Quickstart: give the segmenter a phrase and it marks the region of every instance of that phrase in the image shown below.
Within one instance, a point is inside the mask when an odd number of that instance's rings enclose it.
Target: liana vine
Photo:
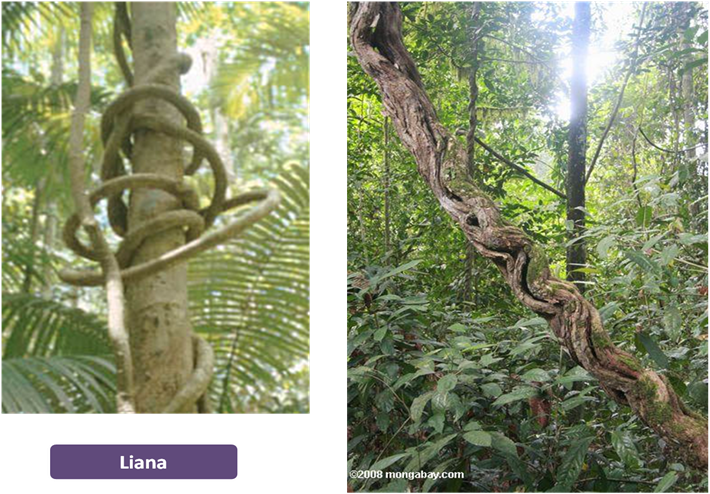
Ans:
[[[155,274],[232,238],[272,212],[279,205],[279,193],[272,189],[247,192],[227,199],[227,171],[215,147],[204,138],[199,113],[192,103],[168,85],[161,82],[165,75],[175,70],[184,75],[191,66],[190,56],[181,53],[167,57],[139,82],[135,82],[122,47],[122,37],[126,38],[130,47],[130,21],[125,3],[117,3],[114,27],[114,51],[128,88],[108,106],[101,119],[101,135],[104,148],[101,163],[102,184],[88,195],[84,187],[84,165],[82,145],[84,118],[89,106],[90,82],[91,3],[81,5],[80,77],[70,138],[71,178],[76,211],[65,224],[63,236],[68,247],[81,257],[100,262],[100,269],[64,269],[59,274],[63,281],[76,286],[105,286],[107,290],[109,331],[117,361],[117,399],[119,412],[130,413],[135,411],[133,377],[129,341],[131,329],[124,326],[123,282]],[[206,159],[214,176],[214,189],[209,205],[201,209],[198,193],[182,179],[175,179],[153,173],[127,173],[124,160],[131,162],[133,133],[147,129],[190,143],[193,148],[192,159],[183,171],[186,176],[194,175]],[[214,355],[209,344],[193,333],[194,368],[190,377],[162,411],[166,413],[179,412],[196,403],[201,411],[208,411],[207,400],[200,400],[207,391],[213,370]],[[126,190],[134,191],[141,188],[159,189],[172,195],[179,203],[179,208],[159,214],[136,225],[127,225],[127,207],[122,196]],[[156,258],[132,265],[134,252],[150,237],[175,228],[185,230],[186,243]],[[181,125],[160,116],[144,114],[134,111],[134,104],[147,98],[164,100],[179,110],[187,125]],[[101,231],[92,209],[103,199],[107,199],[109,221],[113,232],[123,239],[114,254]],[[254,202],[254,206],[229,223],[205,234],[222,212]],[[77,236],[80,226],[88,233],[91,243],[86,246]]]

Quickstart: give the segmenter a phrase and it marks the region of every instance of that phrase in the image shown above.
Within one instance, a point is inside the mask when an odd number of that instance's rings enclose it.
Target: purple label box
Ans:
[[[51,443],[47,449],[47,475],[53,482],[72,481],[100,481],[104,480],[119,481],[213,481],[232,482],[239,479],[239,445],[235,443]]]

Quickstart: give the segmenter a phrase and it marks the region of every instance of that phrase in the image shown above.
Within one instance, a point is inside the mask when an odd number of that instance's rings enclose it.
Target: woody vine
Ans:
[[[90,99],[91,20],[92,4],[84,2],[81,6],[81,24],[79,58],[79,83],[70,132],[70,158],[72,194],[77,212],[67,221],[64,231],[65,242],[77,255],[100,263],[100,270],[63,270],[60,276],[65,282],[80,286],[104,286],[107,292],[109,332],[117,362],[117,409],[121,413],[210,411],[204,396],[212,376],[213,356],[209,345],[191,332],[189,325],[175,315],[186,312],[184,290],[185,262],[193,256],[228,240],[267,215],[279,205],[279,194],[273,190],[250,192],[228,199],[225,167],[213,146],[203,137],[199,113],[190,102],[179,94],[177,76],[190,70],[189,56],[175,52],[175,4],[134,5],[134,11],[144,9],[133,27],[125,3],[116,4],[114,31],[115,55],[129,88],[107,108],[102,118],[102,138],[104,145],[101,167],[102,186],[88,194],[84,188],[84,164],[82,148],[83,123]],[[197,171],[206,159],[214,175],[214,191],[209,205],[201,209],[198,195],[182,178]],[[113,253],[92,211],[101,199],[107,199],[110,224],[115,234],[122,238],[118,251]],[[258,203],[231,223],[203,234],[223,211],[254,202]],[[159,367],[177,350],[182,361],[179,376]],[[186,167],[182,162],[180,141],[186,141],[193,146],[192,159]],[[134,51],[135,75],[130,71],[123,46],[123,39]],[[167,285],[176,290],[176,297],[155,294],[155,287]],[[80,227],[86,232],[91,245],[84,245],[76,235]],[[127,189],[132,192],[130,205],[126,205],[122,196]],[[133,173],[128,175],[123,160],[130,162]],[[145,354],[146,340],[153,340],[149,354]],[[154,393],[156,386],[162,386],[163,393]],[[175,124],[186,120],[187,126]]]
[[[396,3],[357,3],[352,5],[350,16],[350,41],[358,61],[366,73],[377,83],[385,110],[402,142],[414,157],[420,174],[444,210],[453,218],[477,252],[496,266],[519,301],[547,321],[553,333],[572,359],[598,379],[600,385],[615,401],[630,408],[675,450],[675,454],[697,468],[707,468],[707,420],[690,409],[680,400],[666,377],[642,366],[638,359],[617,347],[606,332],[597,310],[572,283],[558,279],[551,274],[545,252],[520,229],[503,218],[496,204],[471,180],[466,165],[468,160],[465,148],[440,122],[415,64],[402,39],[402,12]]]

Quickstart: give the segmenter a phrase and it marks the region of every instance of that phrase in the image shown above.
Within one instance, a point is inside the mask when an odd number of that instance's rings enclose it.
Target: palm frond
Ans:
[[[216,401],[219,411],[242,411],[249,408],[249,401],[258,400],[260,394],[272,392],[297,362],[306,360],[309,347],[309,190],[308,169],[291,163],[274,182],[282,194],[281,206],[270,217],[255,225],[241,237],[192,261],[189,270],[189,297],[194,329],[205,336],[215,348],[216,360],[215,382],[212,388],[212,399]]]
[[[2,288],[4,292],[13,292],[18,293],[22,291],[26,276],[31,278],[30,283],[36,286],[48,286],[49,277],[55,270],[56,260],[54,255],[46,250],[43,245],[33,242],[22,225],[15,224],[12,220],[8,220],[8,215],[6,211],[2,226],[3,235],[2,240]]]
[[[2,409],[4,413],[106,413],[115,412],[115,368],[112,358],[95,356],[54,356],[46,357],[4,358],[2,362]]]
[[[46,36],[49,29],[55,26],[68,25],[76,17],[74,4],[67,2],[2,2],[2,37],[3,49],[11,53],[25,49],[30,42],[32,38]]]
[[[294,102],[305,101],[308,95],[309,71],[309,11],[301,5],[265,2],[254,6],[239,16],[234,16],[235,23],[242,23],[237,27],[244,37],[232,46],[233,55],[221,61],[217,75],[211,84],[212,96],[219,102],[224,113],[234,119],[246,118],[255,112],[282,107],[288,107]]]
[[[29,294],[4,293],[2,299],[3,347],[3,359],[9,359],[25,357],[43,357],[73,355],[99,355],[112,353],[105,323],[96,316],[77,308],[69,307],[53,300],[49,300]]]

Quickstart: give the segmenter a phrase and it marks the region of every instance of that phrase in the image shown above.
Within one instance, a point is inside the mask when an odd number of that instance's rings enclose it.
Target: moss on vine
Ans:
[[[599,328],[592,328],[591,339],[595,350],[601,350],[613,347],[614,345],[608,334],[603,330]]]
[[[452,167],[446,171],[446,187],[453,193],[463,199],[473,197],[478,197],[483,195],[482,191],[476,187],[468,176],[466,172]]]
[[[635,392],[644,402],[644,407],[647,409],[646,418],[650,426],[655,426],[662,425],[669,426],[669,422],[672,417],[672,409],[669,403],[665,402],[659,400],[657,394],[658,385],[646,376],[642,376],[637,382],[635,386]]]
[[[538,245],[532,245],[528,254],[529,260],[527,268],[526,280],[529,286],[535,285],[548,267],[548,260],[544,251]]]
[[[640,363],[635,357],[628,355],[624,355],[622,354],[617,357],[619,361],[623,362],[626,366],[633,370],[637,372],[642,372],[644,369]]]

